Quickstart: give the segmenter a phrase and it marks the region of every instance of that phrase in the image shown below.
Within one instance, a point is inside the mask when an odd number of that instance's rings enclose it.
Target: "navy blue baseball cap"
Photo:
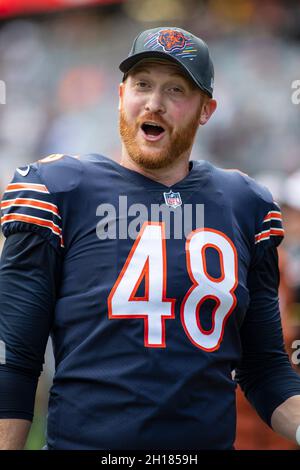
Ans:
[[[180,65],[192,81],[203,91],[211,97],[213,96],[214,76],[214,69],[207,44],[201,39],[195,36],[191,33],[180,28],[167,26],[151,29],[141,32],[135,39],[128,57],[119,66],[120,70],[126,75],[133,66],[143,59],[156,57],[170,60]]]

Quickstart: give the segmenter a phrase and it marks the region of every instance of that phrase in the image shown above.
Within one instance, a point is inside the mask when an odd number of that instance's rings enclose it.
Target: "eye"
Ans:
[[[169,89],[172,93],[177,94],[182,94],[184,91],[181,87],[175,86],[171,87]]]
[[[147,89],[149,85],[148,84],[147,82],[140,80],[135,83],[135,87],[138,89]]]

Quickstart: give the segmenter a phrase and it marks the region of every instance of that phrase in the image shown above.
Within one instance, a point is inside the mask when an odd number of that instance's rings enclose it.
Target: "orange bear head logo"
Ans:
[[[158,38],[158,42],[164,47],[165,51],[170,52],[171,52],[177,49],[183,49],[186,43],[186,39],[184,35],[179,31],[174,30],[170,29],[166,29],[162,31],[160,31]]]

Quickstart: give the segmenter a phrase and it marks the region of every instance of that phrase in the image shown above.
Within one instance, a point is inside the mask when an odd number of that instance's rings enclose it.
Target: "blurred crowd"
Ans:
[[[117,65],[128,55],[128,47],[139,31],[159,25],[176,25],[192,31],[208,41],[215,66],[215,96],[219,104],[217,111],[208,125],[199,131],[192,159],[206,159],[225,168],[239,168],[269,187],[283,211],[286,235],[280,254],[280,263],[282,276],[281,299],[283,321],[289,351],[293,339],[300,337],[300,106],[292,103],[292,82],[300,78],[300,3],[296,1],[267,0],[263,2],[256,0],[163,0],[128,0],[119,4],[30,17],[26,16],[0,22],[0,80],[6,87],[5,104],[0,101],[0,194],[11,178],[15,168],[52,153],[101,153],[117,160],[121,157],[118,133],[118,85],[122,77]],[[249,434],[249,422],[245,428],[239,422],[240,436]],[[262,448],[272,448],[272,442],[260,440]],[[241,440],[237,447],[248,448],[250,444]],[[3,240],[0,234],[0,252]],[[258,440],[254,448],[260,448]],[[256,431],[253,427],[254,443]]]

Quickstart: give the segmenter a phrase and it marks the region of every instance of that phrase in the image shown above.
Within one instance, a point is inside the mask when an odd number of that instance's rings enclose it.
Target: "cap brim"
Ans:
[[[200,89],[206,93],[212,98],[212,92],[205,87],[195,78],[193,74],[186,66],[183,62],[167,53],[159,51],[147,51],[138,53],[125,59],[125,60],[120,63],[119,68],[124,74],[128,73],[131,68],[143,59],[155,57],[164,59],[175,63],[179,65],[186,73],[187,77],[191,79]]]

